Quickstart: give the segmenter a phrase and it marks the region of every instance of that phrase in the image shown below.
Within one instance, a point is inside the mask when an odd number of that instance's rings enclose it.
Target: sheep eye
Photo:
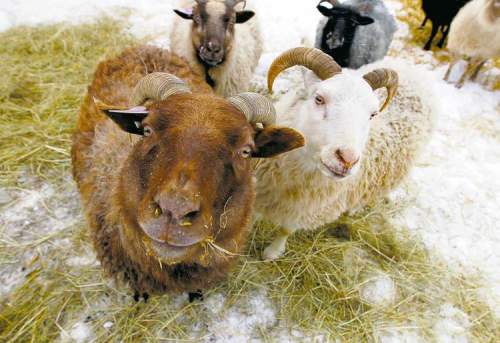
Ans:
[[[377,116],[379,114],[376,110],[376,112],[373,112],[370,117],[370,120]]]
[[[230,22],[230,18],[227,16],[226,15],[223,19],[223,22],[227,24],[228,23]]]
[[[318,95],[315,98],[315,102],[317,105],[321,105],[320,106],[325,104],[325,100],[322,96]]]
[[[147,126],[146,125],[143,129],[143,133],[145,137],[148,137],[152,135],[153,131],[151,127]]]
[[[242,149],[240,153],[243,158],[247,158],[251,157],[252,151],[251,147],[247,146]]]

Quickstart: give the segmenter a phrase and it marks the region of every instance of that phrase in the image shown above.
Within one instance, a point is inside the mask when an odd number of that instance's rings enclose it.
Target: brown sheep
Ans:
[[[140,47],[126,51],[118,57],[103,62],[99,65],[80,111],[72,149],[73,174],[79,189],[99,260],[108,273],[128,282],[137,294],[160,293],[171,291],[194,291],[210,287],[224,278],[242,250],[246,241],[254,200],[254,183],[251,168],[251,157],[269,157],[303,146],[303,137],[295,130],[271,126],[274,108],[270,102],[262,96],[248,93],[225,100],[214,95],[201,74],[194,73],[186,62],[173,54],[155,47]],[[129,98],[133,105],[145,105],[128,109]]]

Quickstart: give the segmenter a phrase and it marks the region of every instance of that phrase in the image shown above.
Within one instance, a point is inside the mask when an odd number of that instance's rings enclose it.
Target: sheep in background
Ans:
[[[207,81],[220,96],[230,96],[248,90],[263,49],[262,39],[255,12],[248,10],[236,10],[237,5],[242,2],[247,3],[242,0],[184,0],[180,3],[181,9],[174,10],[178,17],[174,21],[171,36],[171,50],[187,59],[193,69],[204,74]]]
[[[451,24],[450,32],[447,47],[453,56],[444,79],[448,81],[452,68],[462,57],[466,57],[468,64],[466,69],[456,85],[459,89],[467,79],[475,80],[481,68],[488,59],[500,56],[500,0],[474,0],[462,8]]]
[[[126,280],[137,294],[158,293],[169,291],[195,291],[209,287],[225,277],[245,245],[255,196],[250,158],[269,157],[303,145],[303,137],[294,130],[272,126],[276,114],[272,103],[261,95],[246,93],[225,99],[213,95],[202,74],[194,72],[184,60],[169,52],[155,47],[139,47],[125,51],[120,56],[104,61],[99,65],[80,110],[76,132],[73,139],[72,154],[73,176],[78,186],[98,258],[106,271],[120,280]]]
[[[301,65],[311,70],[307,75],[304,89],[286,94],[276,105],[279,112],[278,122],[296,129],[303,133],[307,142],[303,148],[274,159],[256,161],[257,189],[256,213],[265,219],[281,227],[281,233],[263,252],[264,259],[275,259],[284,252],[288,236],[299,229],[312,230],[334,221],[345,212],[354,211],[379,199],[397,186],[408,173],[421,149],[430,138],[434,122],[430,104],[431,98],[428,87],[420,73],[412,72],[393,64],[403,70],[398,93],[398,73],[387,69],[377,69],[361,77],[357,71],[342,71],[332,58],[316,49],[298,48],[286,52],[275,60],[269,71],[268,86],[271,91],[277,75],[290,67]],[[387,88],[388,96],[381,109],[374,89]],[[382,113],[386,107],[388,112]]]
[[[449,27],[451,22],[458,12],[469,0],[422,0],[422,8],[425,14],[425,18],[421,27],[423,28],[428,20],[430,20],[432,25],[431,33],[429,39],[423,48],[426,50],[430,50],[433,41],[438,31],[442,31],[442,37],[437,46],[441,48],[443,47],[449,31]]]
[[[317,30],[315,46],[331,56],[343,67],[356,69],[362,66],[384,58],[387,53],[397,27],[395,20],[381,0],[351,0],[340,4],[334,0],[326,1],[322,0],[317,8],[325,17],[320,22]]]

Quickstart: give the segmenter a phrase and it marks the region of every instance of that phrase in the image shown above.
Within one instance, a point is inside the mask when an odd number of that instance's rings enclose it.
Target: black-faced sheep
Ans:
[[[387,53],[397,27],[395,20],[381,0],[351,0],[340,4],[336,1],[321,1],[317,8],[325,16],[318,25],[315,46],[331,56],[343,67],[358,69],[362,66],[384,58]]]
[[[207,81],[219,95],[228,96],[236,94],[248,89],[262,52],[262,39],[255,12],[248,10],[237,10],[239,4],[247,1],[239,0],[181,0],[180,8],[174,11],[178,16],[174,22],[171,34],[171,50],[177,54],[187,59],[193,69],[204,74]]]
[[[442,31],[442,37],[437,46],[441,48],[443,47],[449,31],[450,24],[458,12],[469,0],[422,0],[422,8],[425,14],[425,18],[422,27],[424,27],[427,21],[430,20],[432,25],[431,33],[429,39],[423,48],[426,50],[430,50],[433,41],[438,31]]]
[[[467,79],[475,79],[484,63],[491,58],[500,57],[500,0],[474,0],[462,8],[451,24],[450,32],[447,47],[452,55],[452,60],[446,73],[445,80],[448,80],[453,66],[464,56],[468,61],[468,66],[457,83],[457,87],[461,88]]]
[[[99,65],[80,111],[72,149],[73,175],[78,186],[98,257],[107,272],[129,282],[130,286],[139,294],[204,289],[223,279],[245,244],[254,200],[254,184],[250,160],[254,157],[269,157],[303,145],[303,137],[294,130],[272,126],[275,115],[273,104],[263,96],[247,93],[224,99],[213,95],[202,74],[194,72],[184,60],[169,52],[155,47],[139,47],[128,51]]]
[[[398,73],[389,69],[377,69],[366,73],[362,78],[357,71],[342,70],[331,57],[316,49],[299,48],[288,51],[276,59],[269,71],[269,89],[272,89],[275,78],[284,70],[299,64],[311,70],[307,75],[305,89],[287,94],[276,104],[279,111],[278,122],[301,131],[306,139],[305,147],[275,159],[258,161],[256,165],[257,189],[256,213],[282,228],[281,233],[265,250],[263,255],[265,259],[275,259],[284,252],[288,236],[299,229],[312,230],[335,221],[343,213],[358,209],[379,199],[399,184],[407,174],[422,146],[429,140],[433,125],[433,116],[426,100],[426,85],[418,85],[419,74],[408,80],[405,71],[398,90]],[[379,88],[388,88],[388,97],[380,108],[378,98],[374,91]]]

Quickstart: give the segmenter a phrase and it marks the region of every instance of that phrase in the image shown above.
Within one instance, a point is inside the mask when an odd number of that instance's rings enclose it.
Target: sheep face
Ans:
[[[268,127],[257,132],[248,122],[243,114],[226,100],[207,95],[195,94],[179,94],[140,110],[144,114],[141,119],[129,112],[122,116],[107,113],[112,119],[129,132],[144,135],[133,149],[121,171],[115,201],[120,220],[120,239],[124,252],[145,271],[149,271],[160,262],[166,266],[172,265],[209,267],[216,268],[218,264],[226,265],[235,258],[224,252],[239,253],[244,244],[254,197],[250,158],[272,156],[293,148],[297,142],[304,140],[296,131],[284,128]]]
[[[323,31],[322,44],[321,48],[325,51],[337,49],[346,46],[350,46],[357,26],[362,26],[371,24],[375,21],[370,17],[364,16],[357,12],[347,7],[341,5],[337,6],[334,6],[329,3],[320,3],[317,8],[325,16],[329,18]]]
[[[235,32],[235,25],[245,23],[256,14],[252,11],[235,11],[235,5],[241,1],[226,1],[225,3],[217,1],[203,1],[199,0],[192,10],[175,10],[175,13],[184,19],[192,21],[192,43],[199,59],[209,67],[213,67],[222,64],[231,51]]]
[[[310,91],[308,98],[304,105],[303,117],[294,118],[293,126],[305,135],[307,144],[302,153],[306,155],[304,160],[310,170],[319,170],[327,176],[339,180],[343,180],[357,173],[369,135],[370,121],[377,113],[379,102],[371,87],[361,78],[342,73],[324,81],[319,81],[313,73],[309,73],[306,82],[306,86]]]

